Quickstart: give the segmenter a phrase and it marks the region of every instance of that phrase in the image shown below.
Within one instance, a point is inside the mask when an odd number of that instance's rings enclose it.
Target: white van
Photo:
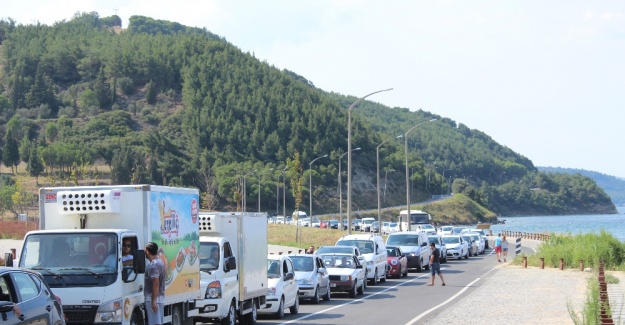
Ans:
[[[342,237],[336,242],[336,246],[354,246],[358,248],[363,256],[367,266],[366,277],[373,286],[379,282],[386,282],[386,270],[388,266],[386,246],[381,236],[377,234],[355,234],[353,235],[347,235]]]
[[[371,232],[371,226],[376,219],[374,218],[362,218],[361,220],[360,227],[360,231],[363,232]]]
[[[421,272],[422,268],[429,269],[429,261],[431,253],[431,250],[429,246],[429,240],[425,231],[403,231],[389,234],[386,241],[386,245],[391,246],[399,246],[401,250],[407,257],[409,269],[416,269],[417,272]]]

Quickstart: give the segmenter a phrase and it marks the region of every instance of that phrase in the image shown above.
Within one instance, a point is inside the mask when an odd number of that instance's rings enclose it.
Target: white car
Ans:
[[[427,234],[428,235],[436,235],[437,233],[436,229],[433,225],[429,224],[423,224],[418,226],[418,227],[421,231],[425,231]]]
[[[330,284],[332,292],[347,292],[350,298],[355,298],[357,294],[363,294],[366,287],[365,268],[359,261],[355,255],[347,254],[322,254],[324,255],[319,255],[330,275]]]
[[[476,241],[470,236],[468,232],[466,232],[461,234],[461,236],[467,243],[469,250],[469,255],[472,256],[478,256],[479,250],[477,241]]]
[[[331,299],[329,274],[325,267],[323,260],[318,255],[304,254],[298,254],[294,255],[290,255],[290,257],[293,262],[296,276],[299,287],[299,300],[309,300],[315,304],[319,303],[321,296],[326,302]]]
[[[284,316],[284,309],[289,307],[291,315],[299,313],[299,286],[295,277],[295,273],[293,263],[290,257],[285,255],[280,255],[268,254],[267,264],[268,288],[268,293],[266,299],[266,308],[257,310],[259,314],[270,314],[281,320]]]
[[[452,233],[453,226],[442,226],[440,229],[441,235],[451,235]]]
[[[389,234],[390,232],[390,226],[391,222],[382,222],[382,229],[381,227],[382,234]]]
[[[441,237],[446,246],[447,250],[447,257],[449,258],[462,259],[463,257],[468,260],[469,256],[469,250],[467,242],[459,235],[447,235]]]
[[[478,249],[478,254],[484,254],[485,252],[485,239],[478,233],[472,232],[466,233],[466,235],[470,235],[473,240],[473,241],[477,243]]]

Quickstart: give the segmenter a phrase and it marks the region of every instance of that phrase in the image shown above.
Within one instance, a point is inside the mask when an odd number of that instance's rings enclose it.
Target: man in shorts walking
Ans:
[[[502,242],[501,235],[499,232],[498,235],[495,239],[494,242],[494,247],[498,261],[499,262],[501,262]]]
[[[430,260],[429,262],[431,273],[431,283],[427,285],[429,286],[433,286],[434,284],[436,272],[438,274],[442,282],[442,286],[445,286],[444,278],[443,277],[440,268],[440,252],[438,248],[437,249],[435,245],[433,242],[429,244],[432,252],[430,256]]]

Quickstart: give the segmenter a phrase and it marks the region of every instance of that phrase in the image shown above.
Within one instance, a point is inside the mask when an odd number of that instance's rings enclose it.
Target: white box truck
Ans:
[[[265,308],[268,290],[267,261],[268,248],[267,237],[267,215],[263,213],[237,213],[217,212],[209,213],[201,212],[199,216],[200,246],[199,262],[201,271],[201,286],[203,290],[203,298],[195,302],[199,310],[199,316],[196,320],[204,322],[217,322],[234,325],[238,317],[240,324],[256,324],[257,310]]]
[[[199,235],[198,228],[199,198],[197,189],[192,189],[145,185],[122,185],[112,186],[53,187],[40,189],[39,205],[40,213],[40,230],[28,232],[25,236],[19,260],[19,267],[35,270],[41,273],[56,295],[61,298],[68,324],[145,324],[144,311],[144,289],[145,255],[144,248],[147,242],[154,241],[159,247],[159,256],[166,265],[164,322],[175,324],[191,324],[198,311],[193,304],[201,295],[198,255]],[[133,257],[132,262],[126,263],[126,256],[122,257],[122,243],[131,243],[130,253]]]

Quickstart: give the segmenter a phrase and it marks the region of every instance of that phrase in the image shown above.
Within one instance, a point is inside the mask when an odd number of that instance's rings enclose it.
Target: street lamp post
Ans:
[[[342,165],[341,160],[343,156],[347,154],[347,151],[339,156],[339,170],[338,175],[339,195],[339,227],[342,227],[343,223],[343,219],[342,200],[342,184],[341,169]],[[353,151],[361,150],[361,148],[359,147],[352,150]],[[352,228],[350,224],[348,224],[348,228]]]
[[[450,171],[453,169],[444,169],[443,172],[443,178],[445,186],[445,190],[441,189],[441,195],[443,195],[447,193],[446,189],[447,183],[447,179],[445,177],[445,171]],[[441,186],[443,187],[442,184]]]
[[[420,123],[414,126],[410,129],[404,134],[404,140],[405,144],[404,148],[405,152],[405,164],[406,184],[407,214],[408,222],[410,219],[410,183],[408,159],[408,134],[413,130],[420,125],[428,122],[432,122],[438,119],[431,119],[431,120]],[[399,219],[399,230],[402,231],[402,226],[401,213]]]
[[[249,175],[253,174],[255,171],[251,171],[243,175],[243,179],[242,200],[242,212],[246,212],[246,177]]]
[[[384,198],[383,202],[385,205],[385,199],[387,179],[388,172],[390,171],[392,172],[396,170],[392,169],[389,169],[391,170],[386,170],[385,173],[385,180],[383,196]]]
[[[285,167],[282,172],[283,182],[283,217],[285,221],[286,219],[286,215],[285,211],[286,207],[285,201],[286,185],[286,179],[285,181],[286,176],[285,173],[288,167]]]
[[[354,107],[361,101],[366,98],[377,93],[382,92],[393,90],[390,87],[389,89],[379,90],[366,95],[360,98],[351,104],[348,109],[348,155],[348,171],[347,188],[348,192],[347,197],[347,211],[348,225],[347,234],[351,234],[351,186],[352,188],[351,180],[352,170],[351,165],[352,161],[351,156],[351,112]]]
[[[311,219],[311,221],[313,216],[312,213],[312,164],[317,160],[328,156],[327,154],[322,156],[321,156],[314,159],[309,163],[309,195],[310,203],[309,201],[310,207],[309,205],[310,216],[309,216]]]
[[[382,145],[387,142],[393,139],[394,138],[390,138],[390,139],[385,140],[379,144],[376,148],[376,157],[377,179],[377,190],[378,212],[378,216],[379,232],[381,235],[381,224],[382,226],[381,217],[381,208],[380,187],[380,177],[379,156],[379,150]],[[395,139],[398,139],[404,136],[402,135],[398,135],[400,136],[395,137]],[[385,178],[385,191],[386,189],[386,176]]]

